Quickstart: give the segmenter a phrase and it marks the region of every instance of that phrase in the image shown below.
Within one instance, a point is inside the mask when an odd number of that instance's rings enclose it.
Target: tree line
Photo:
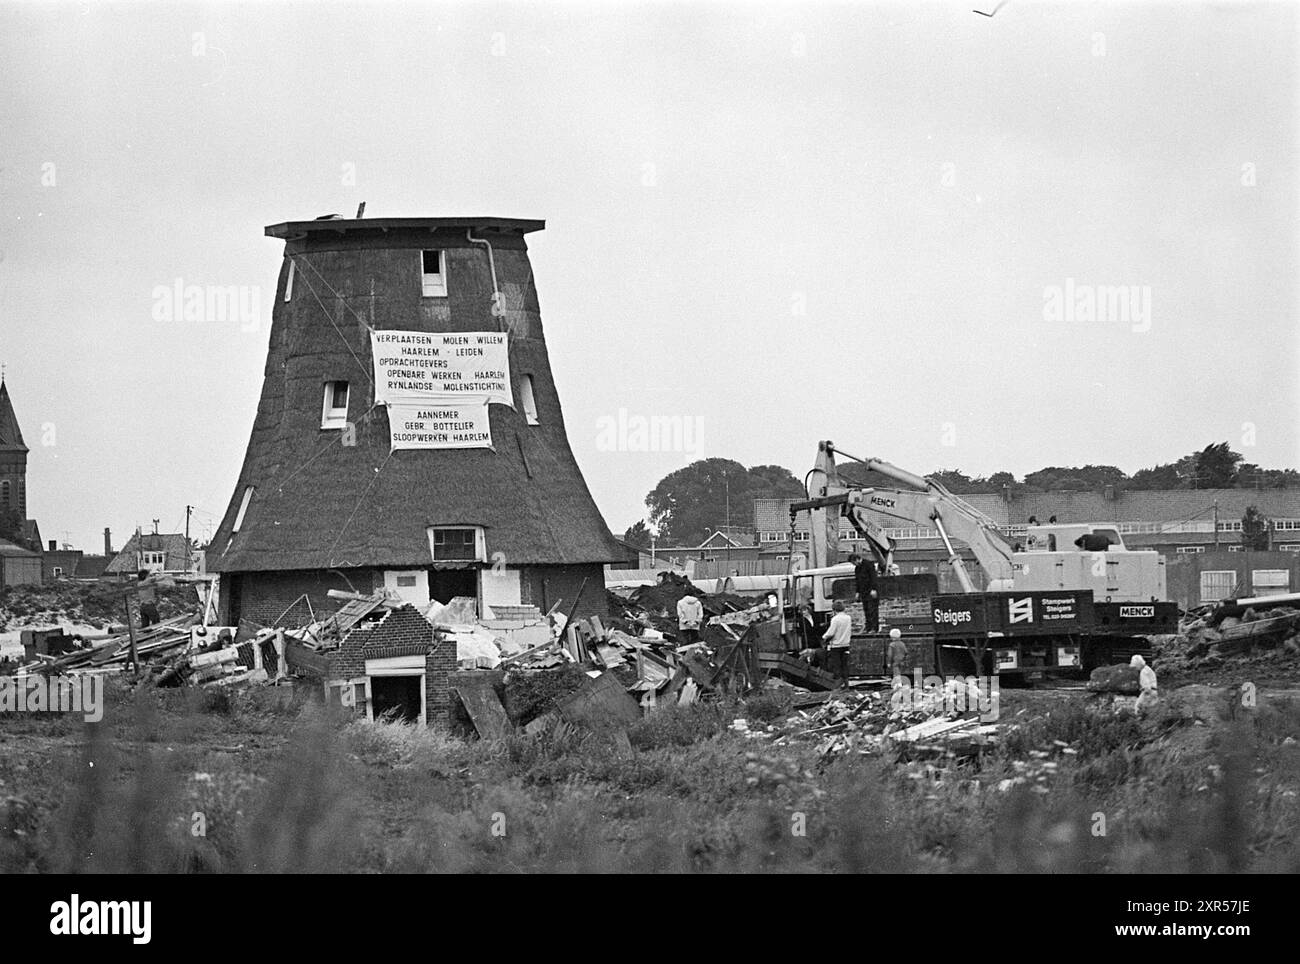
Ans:
[[[645,499],[649,517],[626,529],[623,541],[640,548],[648,548],[653,537],[666,546],[698,545],[716,530],[727,527],[752,528],[753,500],[765,498],[792,499],[804,496],[803,483],[788,469],[775,465],[746,466],[729,459],[713,458],[696,461],[663,477]],[[1116,466],[1090,464],[1077,467],[1050,466],[1025,475],[1022,481],[1006,471],[972,477],[955,468],[937,470],[929,475],[955,494],[1059,490],[1102,491],[1112,485],[1117,491],[1168,489],[1278,488],[1300,485],[1300,473],[1293,469],[1266,469],[1247,461],[1226,442],[1214,443],[1172,462],[1141,469],[1129,476]],[[864,471],[855,475],[851,466],[842,466],[844,476],[855,485],[893,486],[892,480]]]

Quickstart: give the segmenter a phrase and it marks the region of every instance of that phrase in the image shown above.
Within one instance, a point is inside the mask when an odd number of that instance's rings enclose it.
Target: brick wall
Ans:
[[[326,595],[331,589],[369,593],[382,584],[382,573],[371,569],[351,569],[340,572],[315,570],[259,573],[221,574],[221,624],[231,624],[237,620],[270,627],[289,607],[294,607],[281,624],[289,626],[300,625],[310,622],[313,610],[317,616],[338,610],[343,603]],[[311,610],[302,602],[296,602],[303,594],[309,598]]]
[[[451,674],[456,671],[456,647],[452,640],[442,640],[426,655],[426,671],[425,675],[427,719],[430,724],[451,725],[451,698],[449,684]]]
[[[535,605],[544,612],[561,599],[560,610],[567,614],[575,599],[585,577],[587,581],[574,619],[579,619],[594,615],[604,618],[609,615],[605,594],[603,565],[599,564],[565,566],[530,566],[524,568],[521,578],[521,595],[523,604]]]
[[[425,653],[425,669],[424,676],[427,722],[447,725],[450,720],[450,702],[449,677],[456,668],[456,648],[453,641],[436,639],[433,628],[414,606],[408,605],[388,611],[380,621],[357,626],[330,655],[329,679],[351,679],[365,675],[365,661]]]

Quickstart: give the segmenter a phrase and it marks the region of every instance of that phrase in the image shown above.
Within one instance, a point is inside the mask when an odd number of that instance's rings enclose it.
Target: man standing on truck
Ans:
[[[848,659],[852,629],[852,620],[842,601],[836,600],[833,605],[834,614],[822,639],[826,644],[827,654],[827,670],[846,682],[848,678]]]
[[[703,611],[702,604],[698,598],[688,593],[677,602],[677,611],[680,643],[687,645],[697,643],[700,639],[700,628],[703,617]]]
[[[854,566],[856,587],[863,607],[865,620],[865,633],[876,633],[879,627],[879,612],[876,568],[873,561],[854,552],[848,558]]]

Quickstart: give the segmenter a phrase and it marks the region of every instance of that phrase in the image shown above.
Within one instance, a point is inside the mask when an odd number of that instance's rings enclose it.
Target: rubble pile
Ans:
[[[902,701],[890,690],[854,691],[833,694],[796,693],[791,714],[761,729],[752,729],[747,720],[732,728],[756,738],[770,739],[773,746],[792,741],[816,741],[819,755],[872,754],[893,750],[910,756],[936,754],[964,754],[976,752],[996,740],[997,725],[981,723],[979,709],[966,709],[965,700],[940,697]]]
[[[1212,669],[1221,665],[1227,660],[1271,653],[1300,655],[1300,599],[1275,605],[1246,606],[1231,600],[1212,606],[1199,607],[1184,614],[1177,634],[1152,637],[1154,655],[1161,671],[1176,675],[1199,669]]]
[[[654,630],[671,637],[676,636],[678,626],[676,612],[677,603],[688,594],[700,599],[706,618],[706,626],[701,635],[721,642],[730,636],[713,624],[713,618],[752,608],[752,600],[743,596],[723,593],[713,594],[704,593],[686,577],[669,571],[660,573],[658,582],[625,590],[606,590],[609,613],[622,615],[616,618],[624,620],[633,625],[622,627],[637,635],[635,627]]]
[[[501,661],[501,667],[517,671],[537,671],[574,663],[590,671],[610,671],[644,708],[670,704],[690,704],[703,692],[711,691],[721,684],[724,667],[714,661],[714,651],[704,643],[681,645],[657,630],[641,628],[639,636],[617,628],[606,627],[598,616],[576,621],[550,642]]]
[[[19,674],[38,672],[48,674],[97,671],[119,671],[129,663],[131,652],[131,634],[125,628],[99,636],[68,635],[59,630],[23,630],[24,657],[14,669]],[[146,628],[135,631],[135,650],[142,664],[149,664],[165,659],[190,644],[197,616],[191,614],[173,617]]]
[[[197,613],[170,618],[134,632],[134,649],[140,678],[157,686],[168,687],[205,685],[220,686],[278,681],[287,677],[284,631],[265,630],[237,644],[232,630],[201,627]],[[58,630],[24,630],[25,658],[12,670],[17,677],[33,674],[61,674],[74,675],[115,673],[132,669],[132,632],[128,631],[113,632],[100,637],[67,636]]]

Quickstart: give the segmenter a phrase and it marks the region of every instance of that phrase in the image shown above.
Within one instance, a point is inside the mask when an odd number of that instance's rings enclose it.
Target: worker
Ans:
[[[836,600],[833,604],[834,614],[822,639],[826,645],[826,653],[827,669],[833,674],[843,680],[848,681],[848,660],[852,630],[852,620],[842,601]]]
[[[860,601],[863,607],[866,633],[875,633],[879,627],[879,614],[877,580],[877,572],[874,562],[854,552],[848,558],[854,566],[855,581]]]
[[[1113,544],[1113,540],[1106,534],[1099,532],[1089,532],[1081,536],[1073,542],[1081,551],[1092,552],[1105,552]]]
[[[703,618],[703,609],[702,604],[698,598],[688,593],[678,600],[677,611],[680,643],[689,645],[700,641],[700,629]]]
[[[138,582],[137,597],[139,604],[141,624],[141,628],[147,628],[158,623],[160,619],[157,603],[157,597],[156,590],[150,581],[150,574],[148,570],[140,569],[137,578]]]
[[[1152,710],[1158,703],[1158,682],[1154,669],[1146,663],[1145,659],[1139,654],[1133,654],[1129,665],[1139,669],[1139,684],[1141,691],[1136,704],[1136,710],[1139,714],[1144,715]]]
[[[889,633],[890,641],[888,649],[888,661],[890,668],[890,675],[895,679],[906,676],[907,647],[901,638],[901,631],[897,628],[892,628]]]

